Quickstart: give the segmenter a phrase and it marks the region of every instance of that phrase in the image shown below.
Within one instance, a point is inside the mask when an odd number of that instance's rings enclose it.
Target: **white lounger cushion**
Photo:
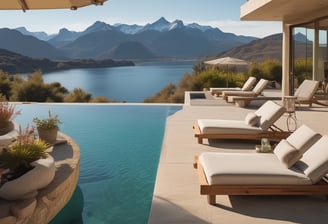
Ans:
[[[260,128],[255,126],[251,126],[247,124],[246,124],[244,120],[228,120],[208,119],[199,119],[198,122],[199,127],[201,131],[201,133],[206,134],[254,134],[263,132],[264,131]]]
[[[317,90],[317,89],[319,85],[319,81],[311,80],[304,80],[301,84],[297,89],[294,94],[294,96],[296,96],[298,101],[304,101],[311,100],[311,99]]]
[[[254,87],[253,91],[256,95],[260,95],[266,87],[268,85],[269,81],[265,79],[260,79],[256,86]]]
[[[242,91],[246,91],[251,90],[256,82],[256,78],[251,76],[250,76],[247,81],[246,81],[241,89]]]
[[[210,185],[295,185],[307,185],[312,184],[311,180],[301,172],[296,169],[288,169],[282,164],[274,154],[260,153],[223,153],[207,152],[201,154],[199,157],[199,161],[204,169],[207,180]]]
[[[222,94],[224,97],[233,96],[250,96],[248,97],[256,96],[260,95],[268,84],[269,82],[268,80],[264,79],[260,79],[258,83],[256,85],[252,90],[244,91],[243,90],[237,91],[223,91]]]
[[[237,96],[252,97],[256,97],[257,95],[255,92],[251,91],[246,91],[238,90],[236,91],[224,91],[223,90],[222,95],[227,98],[229,96]]]
[[[269,130],[267,129],[274,124],[274,122],[282,116],[286,109],[282,106],[272,101],[268,101],[262,105],[255,113],[256,115],[260,117],[260,122],[259,127],[246,124],[245,120],[231,120],[209,119],[198,119],[197,121],[202,134],[254,134]]]
[[[238,91],[242,89],[239,87],[221,87],[223,88],[219,87],[221,88],[217,87],[214,87],[210,88],[210,90],[211,93],[214,92],[230,91]]]
[[[223,88],[225,87],[219,88],[210,88],[210,92],[216,92],[221,93],[223,91],[239,91],[237,90],[247,91],[251,90],[256,81],[256,78],[251,76],[250,76],[246,82],[244,84],[242,88],[236,87],[232,87],[228,88],[230,87]]]
[[[294,165],[299,169],[312,180],[312,183],[315,183],[319,181],[328,171],[328,136],[324,134],[317,142],[313,144],[311,148],[304,153],[302,158]]]

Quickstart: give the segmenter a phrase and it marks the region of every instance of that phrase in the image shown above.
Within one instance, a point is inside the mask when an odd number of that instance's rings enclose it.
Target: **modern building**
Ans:
[[[282,63],[283,67],[282,88],[282,96],[293,94],[293,89],[297,87],[297,79],[301,76],[311,79],[321,81],[321,87],[323,92],[327,94],[328,69],[328,2],[327,0],[265,0],[249,0],[241,6],[240,19],[246,21],[281,21],[283,33],[283,47]],[[296,64],[299,63],[301,58],[303,65],[308,68],[307,72],[302,74],[298,72]]]

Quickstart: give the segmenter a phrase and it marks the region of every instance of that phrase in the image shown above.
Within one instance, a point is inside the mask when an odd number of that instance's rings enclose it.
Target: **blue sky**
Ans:
[[[67,9],[57,10],[32,10],[24,12],[20,11],[1,11],[0,27],[16,28],[22,26],[26,27],[29,31],[44,31],[49,34],[56,33],[62,28],[68,28],[69,30],[80,31],[85,29],[96,21],[102,21],[112,25],[116,23],[135,24],[143,25],[154,22],[163,16],[169,21],[180,19],[186,24],[195,22],[201,25],[208,25],[220,28],[222,31],[235,33],[239,35],[246,35],[262,37],[281,32],[281,23],[277,22],[266,22],[240,21],[240,6],[246,2],[246,0],[109,0],[102,6],[89,6],[73,11]]]

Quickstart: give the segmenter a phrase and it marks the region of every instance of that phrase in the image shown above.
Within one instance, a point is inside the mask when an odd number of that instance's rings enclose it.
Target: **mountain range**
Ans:
[[[49,35],[44,32],[29,32],[23,26],[15,29],[0,28],[0,48],[8,50],[26,56],[34,58],[45,58],[58,60],[94,58],[95,59],[110,59],[142,60],[161,59],[202,58],[215,55],[236,47],[249,43],[259,38],[247,36],[240,36],[230,33],[225,33],[218,28],[214,28],[209,26],[204,26],[194,23],[185,25],[182,20],[177,20],[170,22],[163,17],[156,21],[142,26],[138,25],[116,24],[112,25],[99,21],[96,22],[81,32],[73,31],[63,28],[56,34]]]
[[[217,54],[216,57],[234,57],[242,59],[251,62],[262,62],[267,59],[274,59],[282,61],[282,42],[283,38],[282,33],[277,33],[279,34],[274,34],[261,39],[255,40],[251,42],[241,46],[236,47],[224,52]],[[312,50],[311,40],[307,39],[305,35],[300,33],[296,33],[293,37],[295,41],[295,58],[304,58],[305,55],[312,55]]]

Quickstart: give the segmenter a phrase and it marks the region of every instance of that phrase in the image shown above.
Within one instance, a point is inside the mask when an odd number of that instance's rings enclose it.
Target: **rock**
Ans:
[[[23,219],[32,216],[33,213],[36,207],[37,202],[35,198],[31,198],[33,199],[29,199],[21,201],[12,205],[10,211],[11,209],[12,214],[19,219]]]

